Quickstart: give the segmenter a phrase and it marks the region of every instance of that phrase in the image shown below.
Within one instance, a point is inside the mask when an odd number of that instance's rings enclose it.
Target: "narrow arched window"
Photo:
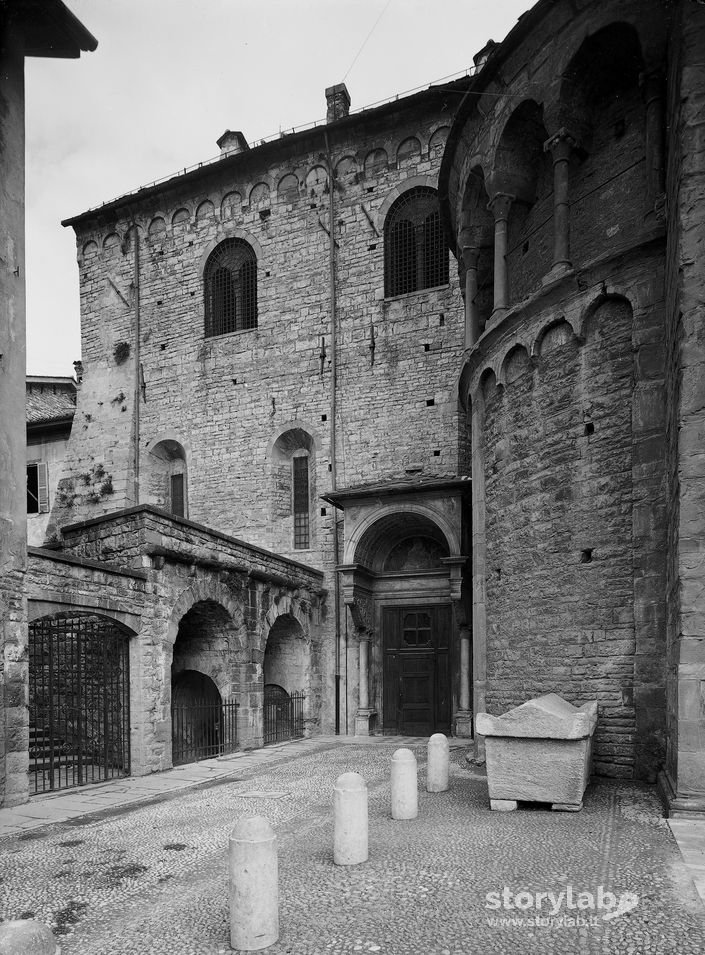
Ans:
[[[385,296],[389,297],[446,284],[449,280],[449,264],[448,247],[442,230],[437,195],[434,190],[426,187],[417,187],[406,192],[395,201],[386,218],[384,230],[385,254]]]
[[[294,527],[294,549],[308,549],[310,545],[309,467],[309,457],[306,450],[294,451],[292,459],[292,488]]]
[[[206,263],[204,274],[205,336],[210,337],[257,327],[257,263],[254,251],[248,243],[234,237],[221,243],[213,250]]]

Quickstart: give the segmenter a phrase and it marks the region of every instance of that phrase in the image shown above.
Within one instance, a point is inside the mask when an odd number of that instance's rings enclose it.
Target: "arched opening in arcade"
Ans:
[[[263,669],[264,683],[264,703],[263,724],[265,745],[305,736],[304,707],[307,686],[310,676],[308,647],[304,630],[295,617],[288,613],[277,618],[270,630],[265,648]]]
[[[30,793],[34,794],[86,785],[130,775],[130,707],[129,642],[133,632],[111,618],[88,612],[73,612],[39,617],[29,623],[29,759]]]
[[[205,600],[195,604],[181,619],[173,651],[171,681],[172,765],[180,765],[233,752],[237,747],[237,704],[230,691],[237,662],[237,643],[230,614],[216,601]]]

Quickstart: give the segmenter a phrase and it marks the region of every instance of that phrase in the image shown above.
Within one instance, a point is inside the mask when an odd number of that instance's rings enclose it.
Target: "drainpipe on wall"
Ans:
[[[336,433],[337,354],[336,343],[337,303],[336,299],[334,193],[332,158],[328,133],[324,129],[324,134],[328,167],[329,201],[329,289],[331,322],[330,337],[331,372],[330,427],[330,448],[331,490],[336,491],[337,485]],[[341,646],[342,637],[340,625],[340,588],[337,568],[334,572],[334,601],[336,645],[335,662],[335,700],[336,706],[335,731],[338,736],[341,731],[341,659],[347,659],[347,646]],[[339,550],[339,530],[338,509],[334,508],[333,552],[335,569],[340,561]],[[345,731],[347,734],[347,686],[343,685],[345,705]]]
[[[134,447],[133,496],[135,505],[139,504],[140,496],[140,398],[142,390],[141,373],[141,360],[140,341],[141,337],[140,322],[140,272],[139,249],[139,234],[136,222],[132,222],[132,230],[134,245],[134,273],[133,277],[135,322],[135,342],[134,346],[135,356],[134,391]]]

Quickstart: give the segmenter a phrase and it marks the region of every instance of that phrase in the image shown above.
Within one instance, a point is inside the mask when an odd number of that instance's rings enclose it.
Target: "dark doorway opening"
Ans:
[[[450,664],[449,657],[452,633],[452,616],[450,605],[428,606],[384,607],[382,611],[384,658],[383,725],[385,733],[415,736],[426,736],[438,732],[450,734],[451,724]]]
[[[237,706],[234,702],[224,703],[216,685],[207,675],[195,670],[183,670],[175,677],[172,684],[172,762],[174,766],[214,757],[235,750],[237,743],[236,725],[237,721]]]

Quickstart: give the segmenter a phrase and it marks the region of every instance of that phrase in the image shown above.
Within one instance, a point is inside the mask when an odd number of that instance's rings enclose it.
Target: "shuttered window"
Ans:
[[[27,514],[47,513],[49,509],[48,476],[48,465],[44,462],[27,463]]]
[[[171,475],[170,484],[171,482],[170,497],[171,512],[174,516],[185,517],[184,473]]]

